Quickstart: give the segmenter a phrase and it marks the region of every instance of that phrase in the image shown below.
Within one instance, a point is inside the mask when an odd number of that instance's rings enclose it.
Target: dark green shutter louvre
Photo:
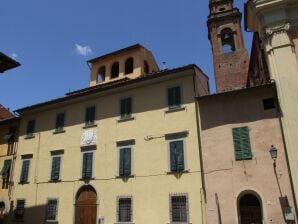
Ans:
[[[91,178],[92,176],[92,165],[93,153],[84,153],[83,156],[83,166],[82,177],[85,178]]]
[[[181,98],[180,87],[175,87],[174,90],[174,97],[175,105],[177,106],[181,104]]]
[[[175,142],[171,142],[170,145],[170,167],[171,171],[177,171],[177,160],[176,151]]]
[[[183,171],[184,169],[184,154],[183,145],[183,141],[177,141],[176,144],[176,148],[177,164],[177,171]]]
[[[60,169],[61,157],[53,157],[52,165],[51,180],[59,180]]]
[[[35,120],[30,120],[27,125],[27,130],[26,134],[29,135],[34,133],[35,129]]]
[[[28,181],[28,176],[29,170],[30,160],[24,160],[22,164],[22,168],[21,173],[20,182],[23,183]]]
[[[64,113],[61,113],[57,115],[56,122],[56,130],[58,130],[63,129],[64,125]]]
[[[94,123],[95,117],[95,107],[93,106],[91,107],[86,108],[85,119],[85,123],[90,125],[90,124]]]
[[[131,98],[127,98],[126,108],[127,106],[126,111],[126,115],[129,116],[131,115],[132,111],[132,99]]]
[[[5,178],[9,176],[11,164],[11,160],[5,160],[4,163],[4,165],[2,169],[0,174],[1,174],[3,178]]]
[[[123,148],[121,149],[120,150],[119,167],[119,176],[130,176],[131,174],[131,148]]]
[[[174,95],[173,97],[174,93],[174,89],[173,88],[169,88],[168,91],[168,106],[171,107],[174,105]]]
[[[239,128],[233,128],[232,134],[233,132],[233,138],[235,153],[235,159],[238,160],[242,160],[251,159],[252,157],[250,141],[249,132],[249,128],[247,127],[243,127]]]

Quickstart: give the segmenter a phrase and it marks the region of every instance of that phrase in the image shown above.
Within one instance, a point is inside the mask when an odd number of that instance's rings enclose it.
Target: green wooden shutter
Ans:
[[[176,149],[175,142],[170,142],[170,167],[171,171],[175,172],[176,170],[177,172],[177,159],[176,152],[177,154]]]
[[[52,165],[51,180],[59,180],[60,172],[61,157],[53,157],[52,160]]]
[[[233,134],[233,138],[235,154],[235,159],[238,160],[244,160],[251,159],[252,157],[250,141],[249,132],[249,128],[247,127],[241,127],[239,128],[233,128],[232,132]]]
[[[132,98],[127,98],[126,101],[127,101],[126,104],[126,116],[129,117],[131,116],[132,110]]]
[[[177,171],[183,171],[184,169],[184,156],[183,141],[177,141],[175,142],[176,144],[176,152],[177,160],[176,158],[177,164]]]
[[[88,125],[93,124],[95,120],[95,106],[90,107],[86,108],[85,119],[85,123]]]
[[[4,163],[4,165],[2,169],[0,174],[1,174],[3,178],[7,178],[9,176],[11,164],[11,160],[5,160]]]
[[[120,150],[119,167],[119,176],[130,176],[131,174],[131,148],[121,148]]]
[[[119,162],[119,176],[124,176],[124,165],[125,151],[122,149],[120,149]]]
[[[124,156],[125,159],[124,164],[124,175],[126,176],[130,176],[131,174],[131,148],[125,148],[124,151],[125,151]]]
[[[84,153],[83,156],[83,165],[82,178],[91,178],[92,176],[92,169],[93,163],[92,165],[93,159],[93,153]]]
[[[175,87],[174,90],[174,102],[175,106],[179,106],[181,103],[181,94],[180,87]]]
[[[27,134],[28,135],[32,135],[34,133],[35,129],[35,120],[30,120],[27,125],[26,135]]]
[[[173,88],[169,88],[168,91],[168,107],[170,107],[174,106],[174,89]]]
[[[59,113],[61,114],[57,114],[56,123],[56,130],[63,130],[64,124],[64,116],[65,118],[64,113]]]

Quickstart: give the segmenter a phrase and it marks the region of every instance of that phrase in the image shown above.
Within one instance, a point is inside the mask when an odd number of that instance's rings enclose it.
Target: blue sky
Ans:
[[[62,96],[67,92],[87,87],[89,80],[89,68],[85,62],[89,59],[139,42],[152,51],[161,68],[164,60],[169,68],[195,63],[210,77],[211,88],[214,92],[213,64],[210,44],[207,35],[206,19],[209,13],[208,0],[105,0],[28,0],[24,1],[16,0],[2,1],[1,7],[2,11],[0,15],[1,21],[0,51],[16,58],[22,65],[21,67],[8,71],[0,76],[0,103],[12,110]],[[249,49],[252,33],[244,33],[247,48]],[[235,5],[243,11],[244,0],[235,0]]]

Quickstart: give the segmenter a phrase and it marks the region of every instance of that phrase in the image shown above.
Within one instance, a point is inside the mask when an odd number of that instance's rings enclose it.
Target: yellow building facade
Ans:
[[[159,71],[151,53],[140,45],[136,45],[89,61],[91,66],[90,87],[68,94],[64,97],[43,103],[20,109],[20,131],[14,176],[13,206],[6,223],[15,223],[21,221],[28,224],[49,222],[82,224],[109,223],[189,223],[197,224],[204,222],[200,156],[195,97],[199,95],[208,94],[208,79],[197,66],[191,65],[175,69]],[[115,73],[115,62],[119,66]],[[105,72],[100,69],[105,65]]]

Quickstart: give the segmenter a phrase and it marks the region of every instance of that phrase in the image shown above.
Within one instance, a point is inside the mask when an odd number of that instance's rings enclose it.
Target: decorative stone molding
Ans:
[[[287,23],[279,25],[272,27],[266,28],[265,31],[266,36],[269,37],[275,34],[279,33],[283,33],[289,31],[291,26],[290,27],[290,23]]]

